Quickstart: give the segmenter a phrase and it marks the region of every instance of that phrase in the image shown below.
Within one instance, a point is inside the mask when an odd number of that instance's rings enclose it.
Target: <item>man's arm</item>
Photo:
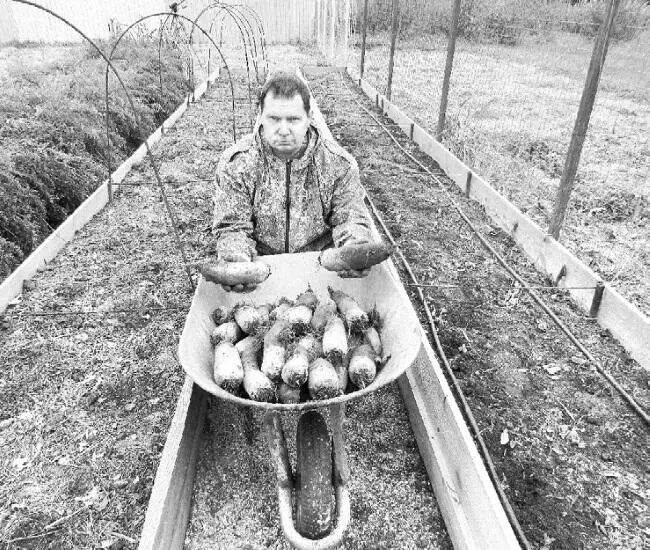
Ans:
[[[331,206],[331,212],[329,222],[332,228],[333,239],[335,247],[339,247],[347,243],[373,242],[371,224],[368,211],[364,204],[364,192],[360,182],[359,169],[356,160],[350,157],[350,164],[344,175],[334,182]]]
[[[214,209],[212,226],[213,234],[216,238],[216,250],[218,258],[227,261],[249,261],[255,256],[256,250],[253,234],[252,194],[254,187],[254,171],[249,170],[242,153],[232,156],[232,151],[226,151],[220,160],[217,169],[215,179]]]

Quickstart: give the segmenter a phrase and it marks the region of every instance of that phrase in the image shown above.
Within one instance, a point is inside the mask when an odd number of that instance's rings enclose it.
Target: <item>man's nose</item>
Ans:
[[[289,123],[285,121],[281,121],[283,122],[280,122],[279,128],[278,130],[281,135],[286,135],[290,133]]]

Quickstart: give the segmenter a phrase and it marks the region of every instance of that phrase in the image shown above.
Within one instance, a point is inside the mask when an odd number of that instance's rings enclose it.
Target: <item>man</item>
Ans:
[[[305,83],[293,74],[282,72],[272,76],[263,87],[259,101],[260,113],[253,134],[247,135],[223,153],[217,166],[213,232],[215,236],[218,259],[230,262],[252,261],[256,255],[320,250],[333,245],[338,247],[372,240],[368,213],[364,205],[357,164],[353,157],[332,140],[325,139],[312,120],[309,91]],[[369,270],[340,272],[342,277],[364,277]],[[255,288],[236,285],[224,289],[239,291]]]

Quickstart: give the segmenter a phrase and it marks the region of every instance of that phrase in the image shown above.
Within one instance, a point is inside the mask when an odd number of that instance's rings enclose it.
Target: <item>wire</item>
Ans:
[[[34,312],[28,311],[20,312],[17,316],[46,317],[53,316],[96,315],[102,315],[106,316],[111,314],[124,313],[161,312],[166,311],[187,309],[187,305],[178,305],[174,306],[152,307],[145,306],[138,308],[107,310],[87,310],[65,311]]]

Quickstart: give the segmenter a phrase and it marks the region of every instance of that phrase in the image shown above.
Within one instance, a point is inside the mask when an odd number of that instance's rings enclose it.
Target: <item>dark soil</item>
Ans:
[[[433,308],[442,345],[477,420],[504,487],[524,531],[535,548],[555,549],[598,548],[646,548],[650,538],[647,503],[649,482],[648,428],[539,308],[513,282],[469,230],[450,203],[452,197],[514,268],[532,285],[549,285],[505,234],[493,226],[480,208],[464,199],[449,180],[444,179],[443,188],[418,170],[360,108],[374,107],[346,76],[334,74],[311,81],[312,89],[335,137],[358,159],[364,185],[421,283],[459,286],[452,288],[430,288],[425,291],[429,305]],[[542,291],[552,310],[568,325],[605,368],[647,409],[650,404],[650,377],[605,331],[583,313],[561,291]],[[406,148],[436,172],[439,168],[414,148],[388,119],[376,114]]]

